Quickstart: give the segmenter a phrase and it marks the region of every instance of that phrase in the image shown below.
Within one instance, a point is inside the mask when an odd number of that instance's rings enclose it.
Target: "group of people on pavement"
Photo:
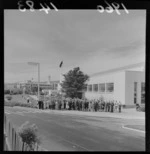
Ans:
[[[87,100],[89,99],[70,98],[65,98],[61,99],[52,99],[46,102],[40,101],[38,102],[39,108],[40,109],[45,109],[43,108],[54,110],[72,110],[85,111],[102,112],[121,112],[121,102],[119,101],[113,101],[115,100],[110,101],[106,101],[99,99]]]

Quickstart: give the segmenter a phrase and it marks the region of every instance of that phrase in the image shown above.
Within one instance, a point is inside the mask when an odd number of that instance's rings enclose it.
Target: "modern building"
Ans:
[[[88,99],[98,99],[101,97],[108,101],[110,100],[114,100],[119,101],[125,106],[135,106],[135,104],[144,104],[145,102],[145,64],[143,63],[139,63],[137,64],[131,65],[106,71],[105,71],[91,75],[90,78],[90,79],[87,83],[87,89],[84,95],[86,95],[84,97]]]
[[[38,82],[33,81],[29,80],[26,82],[22,82],[18,83],[18,87],[22,88],[26,87],[24,88],[35,88],[36,87],[37,89],[38,85]],[[53,87],[47,82],[40,82],[39,84],[40,88],[45,89],[50,89]]]

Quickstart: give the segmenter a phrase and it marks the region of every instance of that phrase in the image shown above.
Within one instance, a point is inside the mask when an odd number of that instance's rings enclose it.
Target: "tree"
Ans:
[[[41,144],[41,138],[39,137],[37,131],[38,133],[38,127],[34,124],[33,124],[29,126],[28,127],[29,122],[27,121],[21,125],[18,130],[18,133],[22,140],[22,142],[27,144],[31,151],[34,151],[35,145],[35,144],[39,144],[37,145]]]
[[[72,97],[70,98],[79,97],[77,98],[81,97],[79,96],[83,90],[84,90],[86,86],[85,82],[89,79],[89,76],[85,74],[81,71],[80,72],[80,68],[78,67],[74,68],[73,70],[71,70],[67,73],[62,76],[64,76],[64,80],[61,85],[62,87],[62,91],[66,93],[66,97]]]

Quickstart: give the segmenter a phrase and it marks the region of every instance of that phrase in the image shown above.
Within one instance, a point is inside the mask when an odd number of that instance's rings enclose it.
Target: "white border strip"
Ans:
[[[145,131],[140,130],[131,128],[125,127],[122,123],[122,128],[131,130],[143,133],[145,133]]]

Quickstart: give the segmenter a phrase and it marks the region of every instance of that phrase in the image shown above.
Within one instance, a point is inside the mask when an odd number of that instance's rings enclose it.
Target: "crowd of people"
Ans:
[[[105,101],[100,99],[96,99],[90,100],[86,99],[72,98],[74,99],[68,98],[63,98],[62,100],[60,99],[52,99],[48,101],[43,102],[43,101],[38,101],[39,109],[43,109],[60,110],[72,110],[85,111],[102,112],[121,112],[121,102],[119,101],[113,101],[115,100],[109,101]]]

